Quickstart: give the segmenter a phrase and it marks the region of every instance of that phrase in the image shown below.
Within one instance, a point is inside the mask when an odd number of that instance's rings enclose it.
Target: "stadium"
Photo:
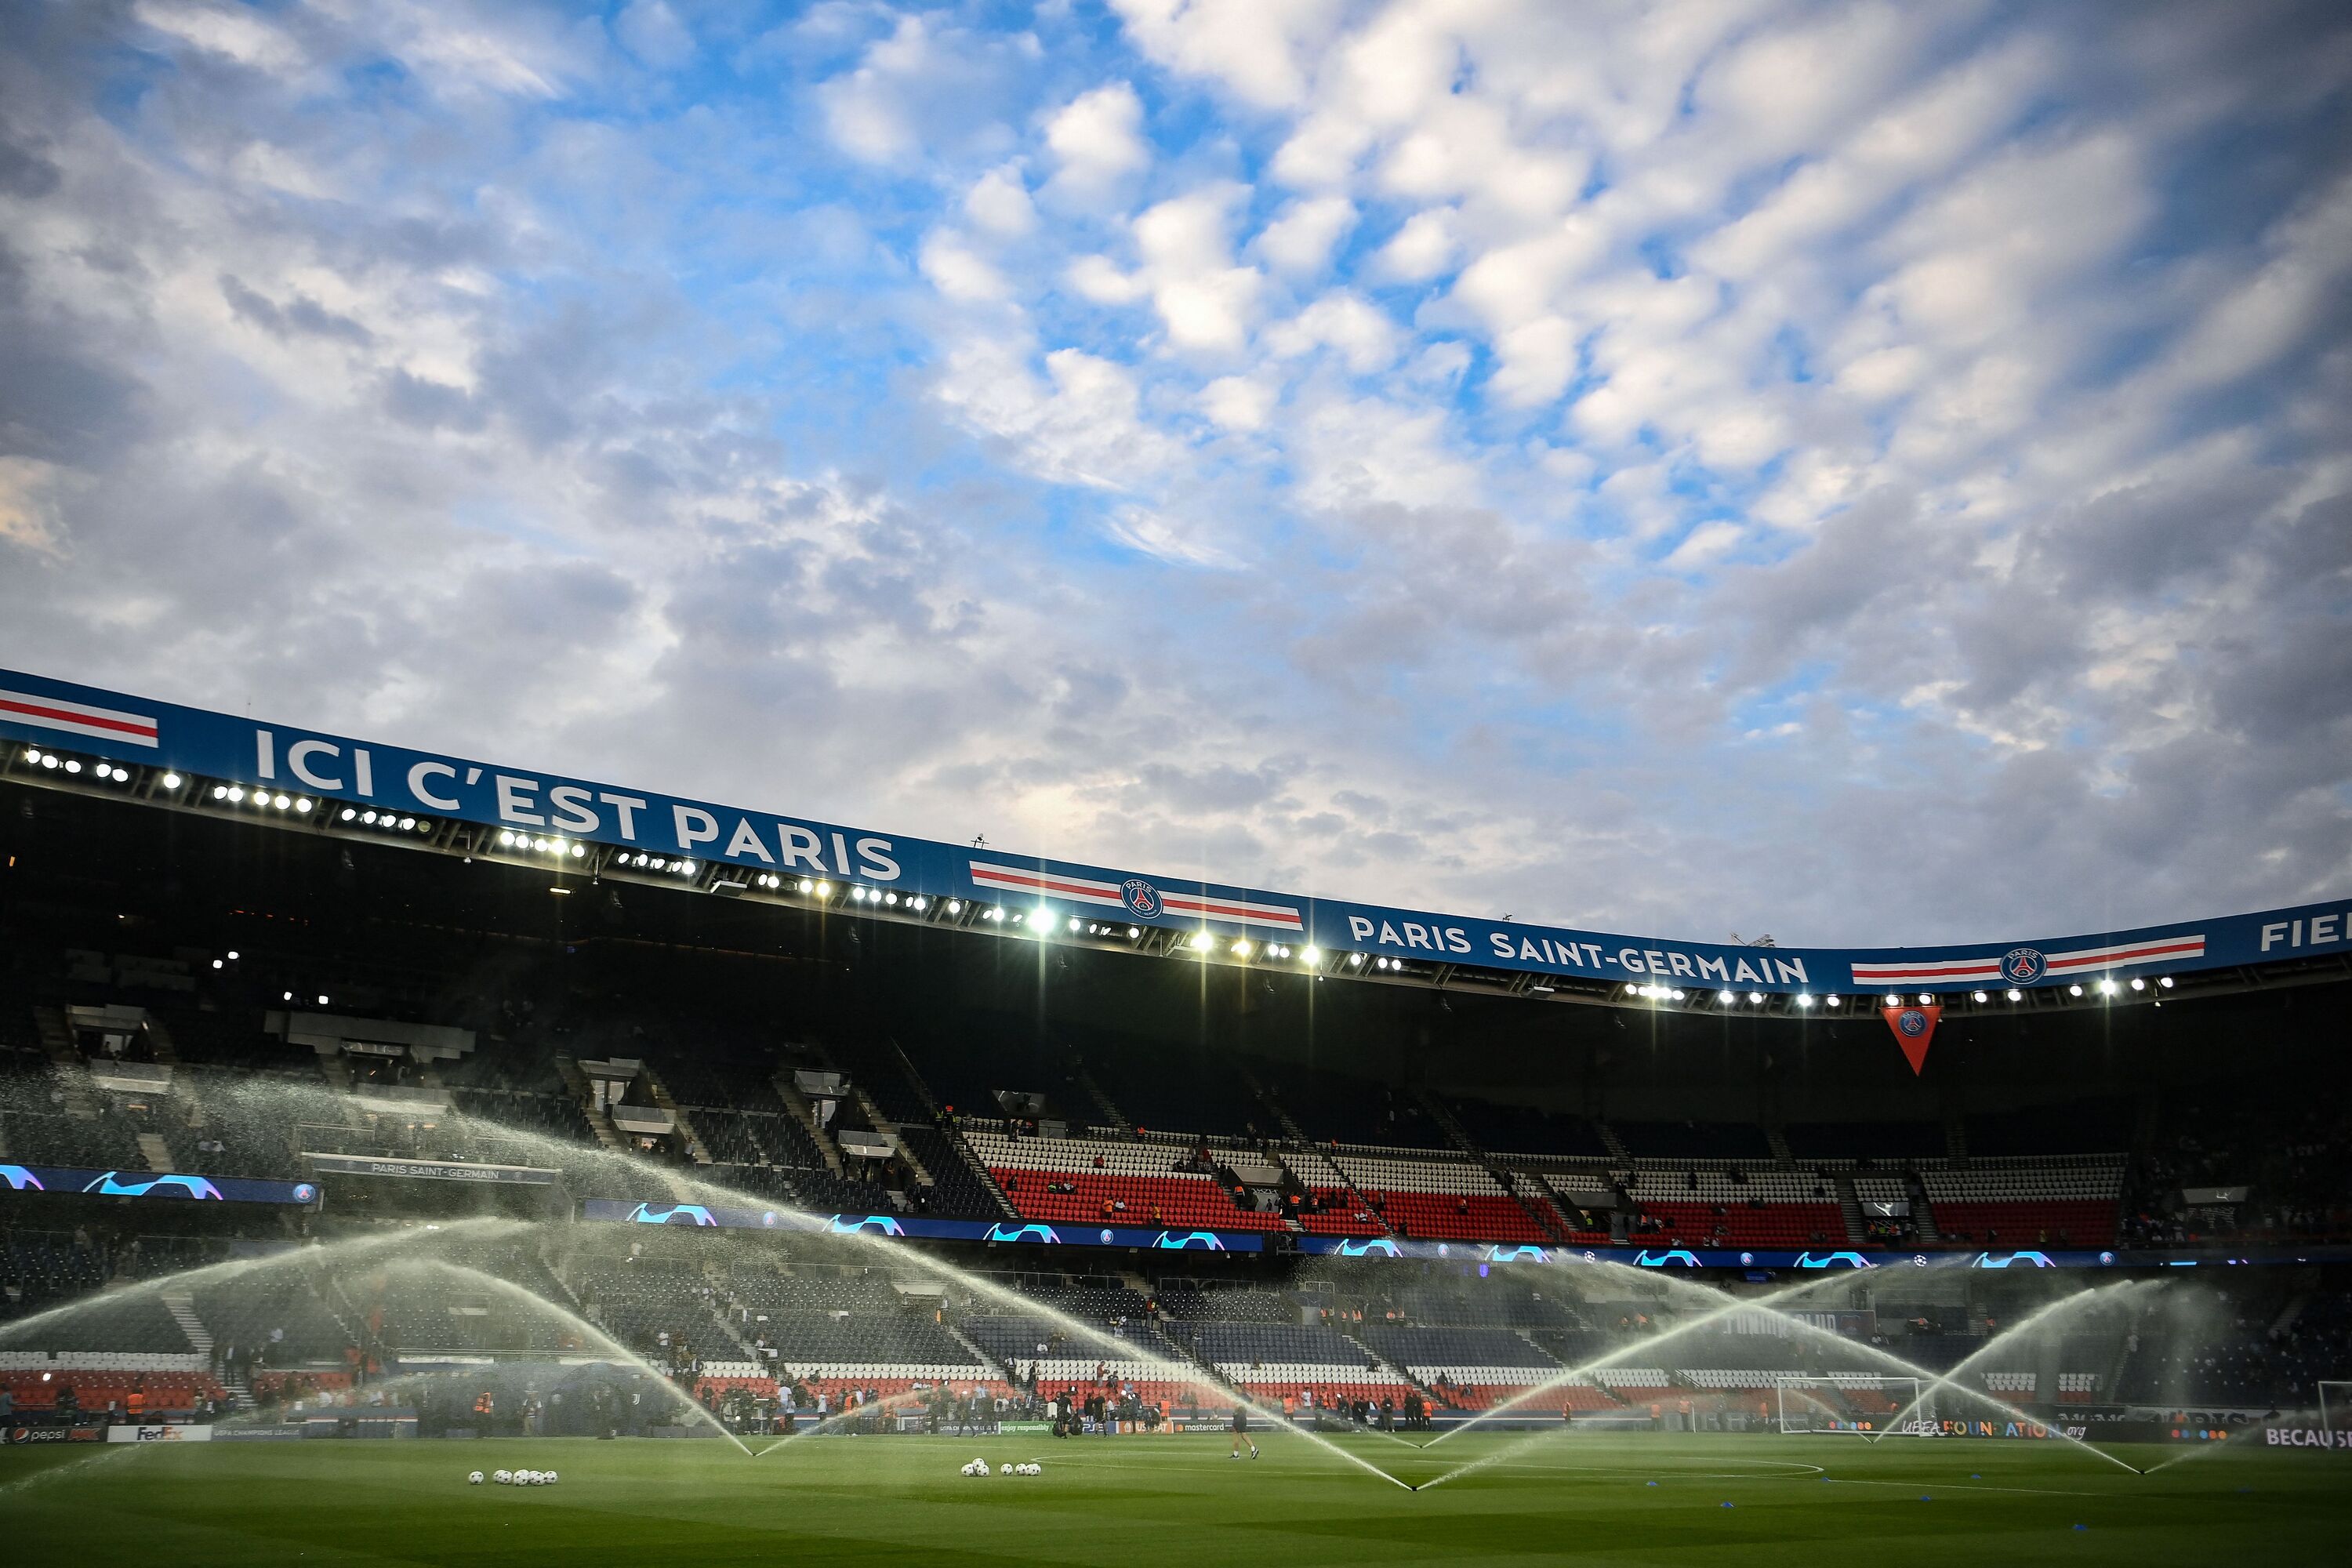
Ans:
[[[1946,950],[1731,949],[1455,919],[979,851],[302,731],[12,672],[0,679],[7,881],[5,1368],[14,1513],[36,1537],[130,1551],[115,1524],[201,1555],[215,1488],[272,1498],[347,1485],[378,1523],[453,1544],[514,1502],[456,1491],[475,1472],[567,1488],[532,1552],[683,1510],[662,1551],[740,1551],[819,1497],[865,1500],[835,1551],[966,1549],[1085,1509],[1180,1513],[1314,1557],[1475,1529],[1530,1551],[1565,1520],[1607,1518],[1632,1538],[1755,1542],[1752,1510],[1804,1510],[1806,1542],[1898,1530],[1890,1509],[1967,1510],[1952,1539],[2084,1529],[2106,1550],[2260,1512],[2279,1540],[2339,1527],[2352,1243],[2342,1100],[2321,1095],[2351,980],[2341,905]],[[50,1490],[81,1444],[120,1445],[136,1461]]]
[[[1909,5],[1848,0],[0,0],[0,1539],[15,1562],[173,1568],[822,1564],[1723,1564],[2325,1562],[2352,1526],[2352,8],[2340,0]]]

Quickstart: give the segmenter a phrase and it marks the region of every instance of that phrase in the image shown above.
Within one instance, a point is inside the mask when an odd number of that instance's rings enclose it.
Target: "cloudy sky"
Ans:
[[[1125,0],[919,5],[289,0],[264,5],[0,0],[0,664],[291,721],[877,827],[1307,892],[1683,937],[1888,942],[2037,935],[2352,892],[2352,16],[2320,5],[1558,4],[1553,0]]]

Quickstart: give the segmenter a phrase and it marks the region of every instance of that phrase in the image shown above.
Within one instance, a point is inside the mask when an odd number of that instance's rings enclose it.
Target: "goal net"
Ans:
[[[1789,1375],[1776,1380],[1779,1429],[1791,1434],[1851,1434],[1874,1437],[1931,1414],[1921,1404],[1921,1381],[1916,1377],[1841,1373],[1819,1377]]]
[[[2334,1446],[2340,1447],[2352,1446],[2352,1381],[2337,1380],[2320,1380],[2315,1384],[2321,1429],[2334,1435]]]

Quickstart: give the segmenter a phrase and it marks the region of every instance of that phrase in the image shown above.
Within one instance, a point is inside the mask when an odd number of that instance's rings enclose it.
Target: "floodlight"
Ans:
[[[1979,990],[1972,993],[1972,1001],[1978,1004],[1984,1004],[1988,999],[1988,994]]]
[[[1813,1005],[1814,999],[1810,993],[1799,993],[1794,999],[1795,1005],[1801,1008],[1809,1008]],[[1836,999],[1832,998],[1832,1005]]]
[[[1842,1006],[1842,996],[1832,994],[1826,998],[1826,1005],[1833,1008]]]
[[[2132,990],[2136,992],[2146,990],[2146,983],[2144,979],[2137,977],[2133,977],[2129,983]]]
[[[1302,962],[1313,965],[1319,965],[1322,960],[1322,955],[1318,948],[1312,944],[1302,950],[1300,955]]]
[[[1195,933],[1190,941],[1189,945],[1195,950],[1205,951],[1211,944],[1212,939],[1207,931],[1203,931]]]
[[[1766,999],[1763,993],[1752,991],[1748,995],[1748,1000],[1751,1005],[1762,1005]]]
[[[1245,939],[1236,939],[1232,944],[1231,951],[1234,955],[1246,958],[1252,951],[1251,943]]]
[[[1935,998],[1928,994],[1920,994],[1917,999],[1920,1005],[1931,1005]]]
[[[2158,984],[2161,987],[2167,989],[2174,988],[2174,980],[2169,975],[2158,978]]]
[[[1364,955],[1360,952],[1349,954],[1349,961],[1350,967],[1360,967],[1364,960]]]
[[[2083,988],[2078,983],[2068,986],[2069,994],[2079,998],[2083,994]]]
[[[162,785],[165,790],[176,790],[181,787],[183,781],[181,775],[173,772],[167,772],[161,780]]]
[[[68,759],[64,764],[65,771],[70,773],[79,774],[81,771],[81,763],[77,760]]]
[[[2006,992],[2006,999],[2013,1005],[2022,1000],[2022,993],[2019,989],[2011,988]]]

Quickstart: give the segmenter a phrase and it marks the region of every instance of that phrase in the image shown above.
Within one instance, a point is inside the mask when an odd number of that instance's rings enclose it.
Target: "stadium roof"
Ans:
[[[397,843],[415,850],[536,867],[592,879],[647,884],[751,901],[851,912],[877,921],[967,930],[1026,942],[1073,943],[1190,963],[1277,969],[1367,982],[1647,1007],[1786,1016],[1930,1002],[1962,1010],[2120,1005],[2189,987],[2204,991],[2336,979],[2352,970],[2352,900],[2066,937],[2012,937],[1938,948],[1822,949],[1728,945],[1538,926],[1178,879],[912,838],[251,721],[24,673],[0,671],[0,733],[18,741],[0,755],[0,777],[315,835]]]

